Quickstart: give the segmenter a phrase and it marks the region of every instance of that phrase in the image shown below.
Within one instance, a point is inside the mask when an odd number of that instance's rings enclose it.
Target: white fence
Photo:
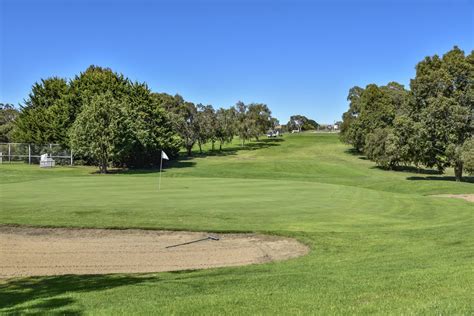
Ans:
[[[73,151],[58,144],[47,144],[43,145],[23,143],[0,143],[0,163],[10,163],[16,161],[22,161],[30,164],[34,163],[38,165],[42,154],[48,154],[48,156],[55,160],[60,164],[66,164],[73,165]]]

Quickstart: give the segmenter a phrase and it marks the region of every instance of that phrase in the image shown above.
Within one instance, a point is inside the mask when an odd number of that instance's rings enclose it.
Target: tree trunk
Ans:
[[[105,162],[101,162],[99,166],[99,170],[101,174],[106,174],[107,172],[107,163]]]
[[[215,149],[215,141],[212,141],[212,151],[216,150]]]
[[[457,161],[454,166],[455,177],[457,182],[463,181],[462,180],[463,163],[461,161]]]
[[[188,146],[186,147],[187,151],[187,156],[192,156],[192,146]]]
[[[202,146],[201,141],[198,141],[198,143],[200,154],[202,154]]]
[[[219,151],[222,151],[222,142],[220,142],[219,149]]]

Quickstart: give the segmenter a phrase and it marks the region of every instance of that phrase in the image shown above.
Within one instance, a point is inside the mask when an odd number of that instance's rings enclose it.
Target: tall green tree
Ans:
[[[100,94],[110,93],[116,100],[123,100],[127,97],[130,90],[131,82],[129,79],[122,74],[115,72],[109,68],[91,65],[83,72],[73,78],[70,83],[70,96],[68,101],[74,115],[78,115],[81,111],[83,105],[90,102],[91,99]]]
[[[122,96],[122,101],[125,106],[132,138],[132,143],[128,154],[125,161],[126,165],[132,167],[139,167],[157,165],[160,160],[161,149],[163,150],[170,156],[176,156],[182,144],[181,138],[173,129],[173,125],[159,99],[155,98],[146,84],[136,82],[129,85],[127,96]]]
[[[32,90],[21,109],[13,134],[17,141],[41,144],[50,143],[59,143],[63,145],[68,145],[68,130],[73,123],[75,118],[74,114],[68,101],[68,97],[70,92],[70,88],[66,80],[58,77],[51,77],[53,78],[43,79],[33,85]]]
[[[473,135],[474,97],[474,62],[473,53],[467,56],[459,47],[455,47],[440,58],[436,55],[427,57],[416,66],[416,76],[411,82],[411,89],[414,99],[410,113],[410,118],[414,121],[420,123],[424,131],[423,136],[423,143],[426,149],[419,158],[427,167],[436,167],[441,171],[448,167],[453,167],[457,181],[462,181],[463,163],[461,156],[463,144]]]

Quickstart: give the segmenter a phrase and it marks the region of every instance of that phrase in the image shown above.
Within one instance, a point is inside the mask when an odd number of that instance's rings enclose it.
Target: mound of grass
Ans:
[[[294,237],[309,245],[312,250],[308,256],[284,262],[244,267],[143,275],[67,276],[14,279],[0,282],[0,311],[8,313],[50,312],[67,313],[105,313],[256,314],[339,313],[444,314],[472,314],[474,310],[474,229],[474,207],[468,201],[434,198],[428,195],[446,193],[474,193],[472,178],[463,183],[453,182],[450,173],[440,176],[429,170],[384,171],[377,168],[372,163],[353,153],[332,134],[288,135],[279,141],[267,140],[240,148],[237,144],[229,146],[221,153],[209,151],[192,159],[183,159],[168,165],[163,175],[161,192],[157,191],[157,170],[127,171],[109,175],[94,174],[95,169],[86,167],[68,167],[44,170],[32,165],[0,165],[0,223],[44,226],[157,228],[222,232],[253,231]]]

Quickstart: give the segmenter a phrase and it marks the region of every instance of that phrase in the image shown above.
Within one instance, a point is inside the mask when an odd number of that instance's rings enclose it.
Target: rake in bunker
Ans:
[[[211,236],[211,235],[204,238],[199,239],[191,241],[178,244],[167,246],[164,248],[172,248],[180,246],[182,246],[190,244],[204,241],[209,240],[219,241],[220,239],[220,238],[216,236]]]

